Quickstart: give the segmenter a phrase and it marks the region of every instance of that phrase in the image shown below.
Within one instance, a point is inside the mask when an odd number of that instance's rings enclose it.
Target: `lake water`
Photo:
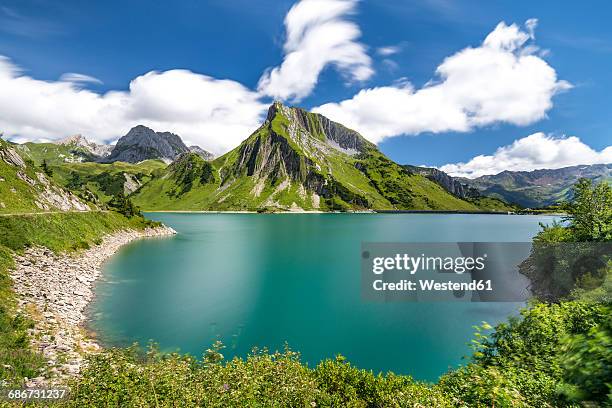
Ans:
[[[367,303],[361,299],[360,242],[437,242],[482,241],[506,242],[529,241],[539,230],[539,223],[551,223],[554,218],[543,216],[392,214],[227,214],[148,213],[147,218],[161,221],[179,231],[173,238],[139,240],[124,247],[104,266],[104,278],[96,286],[96,299],[91,306],[91,327],[104,345],[126,345],[136,341],[144,345],[153,338],[165,350],[179,350],[198,356],[218,338],[226,344],[225,356],[245,355],[255,346],[281,349],[286,341],[311,366],[340,352],[358,367],[407,374],[421,380],[434,381],[447,370],[463,362],[462,357],[471,353],[468,344],[474,331],[473,326],[485,321],[495,324],[518,312],[521,303]]]

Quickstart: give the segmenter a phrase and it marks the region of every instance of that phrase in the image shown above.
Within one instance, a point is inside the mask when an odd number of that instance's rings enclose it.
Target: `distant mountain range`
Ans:
[[[306,210],[408,210],[507,211],[515,209],[514,204],[524,207],[542,207],[569,198],[571,186],[581,177],[603,180],[611,180],[612,165],[575,166],[562,169],[527,172],[503,172],[497,175],[468,179],[452,177],[438,169],[396,164],[358,133],[321,115],[276,102],[270,107],[264,123],[235,149],[218,158],[197,146],[187,146],[178,135],[168,132],[157,132],[143,125],[135,126],[113,146],[94,144],[79,134],[51,143],[29,143],[11,145],[19,155],[39,168],[43,162],[52,167],[55,181],[96,205],[102,205],[119,192],[129,195],[144,209],[297,211]]]
[[[571,199],[573,185],[581,178],[589,178],[596,182],[603,181],[612,182],[612,164],[596,164],[594,165],[581,165],[555,169],[543,169],[531,171],[504,171],[495,175],[486,175],[473,179],[453,177],[442,171],[434,168],[405,165],[406,169],[425,176],[443,187],[452,194],[461,198],[489,197],[498,199],[512,205],[517,205],[524,208],[541,208],[560,203]]]
[[[109,155],[113,149],[112,145],[97,144],[93,142],[88,141],[85,137],[80,134],[77,134],[52,142],[57,145],[71,146],[76,148],[80,148],[88,152],[95,157],[105,157]]]
[[[187,147],[178,135],[168,132],[157,132],[142,125],[133,128],[114,145],[97,144],[78,134],[49,143],[34,143],[30,142],[15,146],[17,150],[26,157],[38,163],[44,160],[48,163],[58,165],[62,163],[97,162],[110,163],[115,162],[136,163],[147,160],[161,160],[168,164],[178,157],[181,153],[194,152],[206,160],[212,160],[215,156],[198,146]]]
[[[498,174],[482,176],[474,179],[458,178],[456,180],[478,190],[481,194],[502,199],[509,203],[514,203],[524,207],[543,207],[571,199],[571,187],[581,178],[588,178],[597,182],[602,181],[612,182],[612,164],[596,164],[594,165],[582,165],[553,169],[545,169],[530,171],[504,171]]]

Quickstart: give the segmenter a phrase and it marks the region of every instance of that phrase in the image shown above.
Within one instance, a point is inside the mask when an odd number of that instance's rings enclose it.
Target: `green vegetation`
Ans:
[[[484,211],[499,212],[520,212],[521,208],[515,205],[511,205],[497,198],[484,196],[478,197],[465,199],[470,202],[477,206],[480,209]]]
[[[259,406],[436,407],[552,407],[608,406],[612,403],[610,385],[612,362],[612,315],[609,284],[598,287],[578,285],[563,299],[551,304],[535,301],[518,316],[493,328],[485,324],[477,329],[473,343],[473,354],[465,365],[442,376],[436,384],[420,383],[405,375],[379,374],[354,367],[341,356],[309,367],[301,363],[299,354],[287,349],[281,352],[255,350],[245,358],[223,359],[223,344],[217,342],[199,358],[186,355],[161,353],[153,345],[144,353],[136,346],[126,349],[114,349],[89,357],[89,364],[82,376],[69,383],[72,390],[71,398],[59,404],[67,407],[140,406]],[[0,218],[0,264],[3,268],[1,293],[9,300],[0,317],[2,362],[18,368],[12,378],[16,380],[41,368],[40,358],[27,351],[25,329],[29,323],[21,317],[12,317],[6,273],[12,251],[20,251],[28,245],[44,245],[55,251],[83,248],[99,239],[102,234],[126,227],[142,227],[145,222],[139,217],[128,219],[115,213],[76,213]],[[562,240],[590,231],[590,238],[602,240],[610,225],[607,210],[599,205],[609,197],[599,186],[579,186],[570,210],[573,217],[564,225],[546,228],[538,235],[537,240]],[[586,217],[597,208],[595,219]]]
[[[15,166],[9,164],[0,159],[0,214],[4,213],[8,213],[32,211],[40,211],[40,209],[35,203],[38,199],[39,191],[34,187],[18,176],[17,169]],[[26,175],[32,180],[36,177],[34,169],[29,165],[22,173]],[[0,143],[0,149],[3,147]]]
[[[0,378],[17,384],[25,377],[37,377],[44,366],[43,358],[29,349],[27,330],[34,323],[22,313],[17,313],[15,300],[8,271],[13,265],[12,257],[14,252],[21,253],[27,246],[44,246],[56,252],[80,250],[100,241],[103,235],[126,228],[141,229],[153,223],[137,217],[129,219],[115,212],[84,212],[82,213],[60,213],[29,215],[0,216]]]
[[[73,398],[66,406],[170,406],[178,400],[182,406],[269,406],[440,407],[578,407],[577,402],[582,401],[605,404],[609,387],[610,353],[609,306],[573,301],[560,304],[536,304],[522,312],[521,317],[500,325],[488,336],[484,334],[489,328],[477,333],[474,354],[469,364],[443,376],[437,384],[419,383],[404,375],[374,373],[353,367],[342,356],[322,362],[312,369],[299,362],[299,354],[289,351],[271,353],[266,350],[254,350],[247,358],[237,358],[224,362],[220,342],[206,351],[202,359],[176,354],[161,354],[153,347],[146,354],[133,347],[129,349],[113,349],[107,353],[91,357],[89,366],[82,379],[72,382]],[[583,363],[582,354],[589,352],[593,354]]]
[[[102,236],[126,228],[139,229],[158,224],[139,217],[127,218],[115,212],[89,212],[67,213],[60,212],[47,214],[0,216],[0,245],[11,250],[20,251],[27,247],[41,245],[55,252],[67,251],[85,248],[94,243],[99,242]]]
[[[66,163],[76,163],[84,161],[90,161],[96,158],[88,150],[75,144],[36,143],[30,142],[15,146],[21,156],[32,161],[37,166],[41,166],[45,161],[49,166],[54,166]]]
[[[48,165],[46,160],[43,160],[41,166],[40,166],[43,171],[48,177],[52,177],[53,176],[53,172]]]
[[[237,358],[224,362],[220,342],[207,351],[202,359],[174,354],[160,354],[154,347],[144,354],[134,347],[127,350],[113,349],[108,353],[93,357],[82,379],[73,382],[74,398],[67,406],[119,405],[124,406],[169,406],[180,400],[182,406],[328,406],[377,407],[600,407],[612,405],[611,383],[612,357],[612,314],[610,299],[610,284],[594,287],[574,287],[567,298],[551,304],[534,301],[517,316],[493,329],[485,324],[477,329],[473,343],[473,353],[467,364],[442,376],[436,384],[419,383],[404,375],[377,374],[353,367],[342,357],[324,361],[312,369],[300,363],[298,354],[289,350],[273,353],[256,350],[245,359]],[[570,211],[573,217],[564,225],[544,228],[535,240],[575,239],[575,235],[590,231],[590,238],[602,239],[610,226],[608,215],[609,205],[600,206],[607,196],[599,186],[587,188],[579,184]],[[597,209],[595,218],[588,217]]]
[[[557,223],[543,228],[534,241],[530,257],[521,264],[520,272],[531,279],[533,293],[542,300],[557,301],[568,296],[575,291],[589,292],[593,290],[601,291],[600,287],[610,284],[612,269],[612,187],[604,181],[594,186],[591,180],[582,179],[574,186],[573,199],[570,203],[565,204],[564,208],[568,215],[565,220],[566,225]]]
[[[215,181],[215,172],[213,166],[197,154],[192,153],[190,154],[184,154],[169,166],[168,170],[173,179],[175,188],[168,193],[171,197],[179,197],[185,194],[191,190],[196,182],[200,185],[205,185]]]
[[[124,193],[120,191],[113,198],[107,205],[112,208],[119,213],[129,218],[137,216],[138,217],[142,217],[142,213],[141,213],[139,208],[133,204],[132,200],[124,195]]]
[[[19,384],[24,377],[37,377],[44,366],[44,358],[32,351],[29,346],[29,339],[27,333],[27,329],[33,326],[33,322],[23,314],[14,312],[16,305],[14,294],[11,288],[11,281],[8,271],[13,265],[12,252],[0,244],[0,378],[14,384]]]
[[[545,406],[572,406],[572,401],[565,393],[565,381],[568,376],[565,367],[567,363],[566,350],[568,339],[589,333],[591,329],[601,327],[610,314],[610,306],[574,301],[557,304],[535,304],[530,308],[523,310],[520,318],[515,318],[506,323],[498,325],[493,333],[487,336],[479,332],[476,337],[474,345],[475,351],[470,364],[446,375],[441,378],[439,385],[471,407],[510,406],[524,407]],[[602,403],[606,399],[597,401]]]
[[[611,406],[612,350],[612,261],[605,245],[612,241],[612,190],[608,184],[582,180],[574,187],[572,202],[563,207],[569,216],[564,223],[546,227],[535,237],[532,255],[520,268],[531,280],[537,298],[519,316],[495,327],[478,326],[473,343],[473,354],[464,366],[443,375],[436,384],[420,383],[405,375],[375,373],[352,366],[341,356],[309,368],[300,361],[300,355],[286,348],[282,353],[255,349],[248,357],[224,360],[222,343],[216,343],[199,358],[177,354],[165,354],[152,347],[145,353],[138,348],[114,349],[89,357],[89,364],[82,376],[71,381],[72,398],[59,404],[72,407],[123,406],[280,406],[419,407],[549,407]],[[0,216],[0,377],[16,385],[44,370],[44,358],[29,349],[28,329],[34,324],[17,307],[8,271],[13,264],[12,256],[30,246],[41,245],[53,251],[77,251],[99,242],[103,235],[127,228],[139,229],[148,226],[133,201],[147,209],[257,209],[263,211],[297,205],[305,209],[314,209],[314,193],[303,187],[324,183],[328,192],[320,195],[320,209],[343,210],[361,208],[463,210],[493,209],[505,211],[503,203],[490,197],[461,200],[447,193],[442,187],[397,165],[368,144],[360,154],[349,155],[331,148],[323,156],[317,146],[327,138],[316,115],[299,111],[313,136],[295,139],[288,136],[288,119],[280,116],[271,122],[271,129],[261,128],[238,148],[210,163],[188,153],[168,167],[156,160],[135,164],[64,163],[53,160],[54,146],[29,147],[29,155],[21,166],[0,159],[0,213],[40,211],[37,202],[44,185],[39,177],[40,171],[86,198],[90,195],[119,212],[55,213],[35,215]],[[130,197],[125,194],[126,175],[145,185]],[[250,163],[241,162],[250,149],[262,148],[266,155],[256,154]],[[265,167],[268,177],[259,180],[251,176]],[[0,140],[0,150],[10,145]]]
[[[476,187],[484,195],[501,199],[509,203],[517,204],[526,208],[542,208],[554,205],[572,199],[573,187],[581,177],[590,179],[597,183],[603,182],[612,183],[612,164],[596,164],[594,165],[582,165],[556,169],[543,169],[531,171],[505,171],[495,175],[487,175],[472,179],[459,179],[472,187]]]
[[[578,241],[612,241],[612,186],[604,181],[594,185],[591,179],[581,179],[574,187],[574,199],[566,205],[566,211],[570,214],[568,218],[571,222],[569,230],[574,239]]]
[[[404,209],[477,211],[481,209],[477,203],[459,199],[425,177],[409,172],[383,155],[376,147],[356,133],[338,124],[331,124],[332,130],[324,130],[322,116],[296,108],[288,108],[277,103],[272,117],[237,148],[211,162],[205,162],[195,155],[184,155],[165,170],[160,171],[133,196],[134,201],[145,210],[237,210],[264,211],[278,209],[330,210],[337,211],[372,209]],[[326,132],[343,132],[346,137],[352,137],[361,150],[343,151]],[[203,169],[207,176],[202,178]]]
[[[54,180],[59,184],[72,191],[80,197],[87,200],[103,206],[111,200],[118,192],[126,193],[125,186],[128,176],[135,184],[143,184],[151,180],[155,173],[165,168],[166,164],[160,160],[149,160],[135,164],[116,162],[107,164],[91,162],[79,163],[66,163],[52,167],[54,174]]]
[[[115,349],[109,353],[93,357],[83,379],[72,384],[73,398],[65,406],[78,407],[117,406],[172,406],[177,403],[182,407],[308,407],[323,406],[354,407],[433,406],[438,407],[451,406],[441,391],[416,382],[406,376],[388,375],[375,375],[371,372],[354,368],[340,357],[322,362],[314,370],[300,363],[298,354],[287,349],[283,352],[270,353],[266,350],[255,350],[245,359],[236,358],[225,363],[222,359],[222,344],[216,343],[200,360],[177,354],[161,355],[153,347],[145,356],[134,348],[125,350]]]
[[[68,199],[67,194],[47,179],[44,170],[38,167],[28,158],[23,159],[16,153],[15,146],[5,141],[0,138],[0,214],[27,212],[39,212],[46,208],[50,211],[57,210],[55,204],[59,201]]]

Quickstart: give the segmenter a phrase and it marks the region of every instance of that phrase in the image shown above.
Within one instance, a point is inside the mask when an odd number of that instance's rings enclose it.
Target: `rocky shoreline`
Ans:
[[[15,267],[11,272],[15,291],[18,297],[18,311],[26,314],[33,318],[35,325],[29,332],[33,348],[44,356],[47,361],[48,366],[40,376],[26,381],[26,386],[30,387],[60,384],[68,378],[79,374],[86,354],[99,351],[100,347],[94,339],[89,338],[83,327],[86,317],[86,307],[94,296],[93,289],[94,283],[100,277],[102,264],[122,246],[136,239],[152,237],[165,237],[177,234],[172,228],[161,226],[140,231],[124,230],[104,237],[101,243],[83,251],[73,254],[56,254],[43,247],[28,248],[23,255],[15,255]]]

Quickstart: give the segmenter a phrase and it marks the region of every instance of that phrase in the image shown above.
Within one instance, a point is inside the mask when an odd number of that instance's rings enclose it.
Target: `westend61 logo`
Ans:
[[[529,256],[531,243],[496,243],[462,242],[460,243],[363,243],[361,255],[362,283],[362,296],[364,300],[388,302],[393,301],[479,301],[525,301],[529,294],[529,280],[518,273],[518,265]]]

